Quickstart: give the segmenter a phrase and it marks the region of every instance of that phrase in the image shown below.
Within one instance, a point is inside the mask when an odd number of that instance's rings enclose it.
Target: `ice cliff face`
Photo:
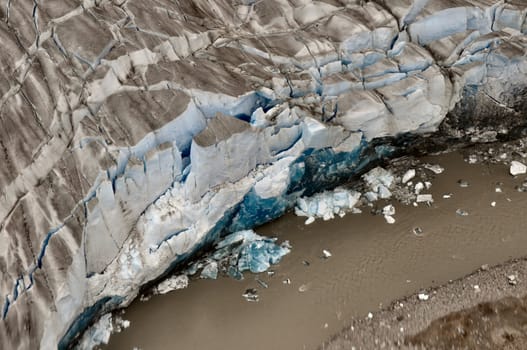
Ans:
[[[141,286],[162,276],[227,233],[247,229],[279,216],[302,195],[336,186],[378,158],[392,154],[394,147],[383,147],[380,138],[428,135],[467,141],[489,140],[518,131],[526,124],[527,90],[527,10],[524,0],[497,1],[487,0],[374,0],[300,0],[76,1],[0,1],[0,126],[0,310],[0,347],[5,349],[66,348],[104,310],[127,305],[137,294]]]

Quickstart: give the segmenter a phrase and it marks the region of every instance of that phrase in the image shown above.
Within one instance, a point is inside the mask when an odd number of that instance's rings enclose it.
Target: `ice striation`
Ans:
[[[457,1],[395,0],[303,0],[229,1],[225,0],[153,1],[98,1],[28,2],[0,0],[1,75],[0,84],[0,258],[0,309],[0,349],[66,349],[76,342],[87,328],[106,312],[130,304],[142,286],[159,280],[193,260],[195,255],[214,247],[224,236],[255,227],[281,215],[301,198],[329,190],[372,168],[377,160],[405,152],[424,140],[447,146],[454,142],[480,142],[515,136],[525,130],[527,99],[527,10],[524,1],[461,0]],[[383,198],[389,193],[388,179],[379,174],[371,179],[372,190],[364,195]],[[212,277],[216,269],[212,265],[204,274]]]

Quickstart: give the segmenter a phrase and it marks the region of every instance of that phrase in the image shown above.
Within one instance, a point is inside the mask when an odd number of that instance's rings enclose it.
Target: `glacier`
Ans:
[[[197,255],[209,250],[224,237],[266,223],[294,207],[298,200],[349,182],[371,169],[384,159],[412,151],[517,137],[527,130],[527,6],[523,1],[463,0],[327,0],[207,1],[203,0],[142,2],[135,0],[16,2],[0,0],[1,73],[0,88],[0,160],[0,296],[2,313],[0,347],[8,349],[66,349],[78,341],[87,327],[108,311],[128,305],[145,285],[150,285],[191,264]],[[385,197],[387,186],[381,182],[371,193]]]

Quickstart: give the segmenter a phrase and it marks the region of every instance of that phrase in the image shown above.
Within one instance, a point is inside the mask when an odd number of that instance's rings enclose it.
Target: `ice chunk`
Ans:
[[[387,199],[391,197],[391,193],[390,189],[394,183],[394,175],[390,172],[380,167],[376,167],[364,175],[363,174],[363,178],[373,193],[377,196],[382,199]],[[374,195],[370,194],[368,200],[372,201],[376,200]]]
[[[415,227],[412,231],[414,234],[418,236],[422,234],[423,233],[423,229],[420,227]]]
[[[470,214],[466,211],[461,209],[457,209],[456,212],[457,215],[462,216],[467,216]]]
[[[270,288],[269,287],[269,285],[265,282],[257,278],[256,281],[259,285],[266,289]]]
[[[376,167],[364,175],[363,174],[363,178],[369,186],[373,192],[379,193],[379,189],[382,187],[389,189],[392,187],[394,181],[394,177],[392,173],[385,169],[380,167]]]
[[[391,192],[388,188],[383,185],[380,185],[378,191],[379,197],[382,199],[387,199],[391,197]]]
[[[418,295],[418,299],[421,301],[427,301],[429,299],[429,295],[424,293],[419,293]]]
[[[458,180],[458,183],[460,187],[465,188],[469,187],[469,182],[465,180]]]
[[[393,216],[389,215],[384,215],[384,217],[387,223],[390,224],[394,224],[395,222],[395,218],[394,220]]]
[[[119,316],[117,316],[114,318],[113,327],[113,333],[119,333],[126,329],[130,327],[131,322],[128,320],[126,320]]]
[[[202,278],[213,279],[217,279],[218,273],[218,263],[215,261],[210,261],[203,269],[200,276]]]
[[[419,194],[416,199],[416,202],[419,203],[425,202],[428,203],[432,203],[434,202],[433,197],[431,194]]]
[[[183,274],[184,275],[181,275],[169,278],[160,283],[156,288],[156,292],[159,294],[165,294],[171,291],[176,290],[187,288],[189,283],[189,280],[188,276]]]
[[[527,166],[524,164],[520,162],[516,161],[512,161],[510,167],[510,174],[514,176],[527,173]]]
[[[302,293],[306,292],[309,288],[309,286],[305,284],[304,284],[302,285],[298,288],[298,290],[301,294]]]
[[[290,249],[283,246],[276,245],[274,239],[258,239],[251,242],[245,243],[240,251],[238,263],[238,270],[241,272],[248,270],[254,273],[260,273],[265,271],[270,268],[271,265],[276,264],[280,261],[282,257],[289,253]]]
[[[367,202],[374,202],[378,200],[378,196],[377,193],[369,191],[364,194],[365,198],[369,201]]]
[[[327,259],[331,257],[332,256],[331,252],[327,250],[323,250],[323,258]]]
[[[440,173],[444,172],[444,168],[439,165],[435,164],[436,165],[429,164],[425,164],[424,167],[429,170],[436,174],[442,174]]]
[[[402,183],[405,184],[409,181],[415,177],[416,173],[415,169],[410,169],[403,175],[402,179]]]
[[[305,223],[307,225],[312,223],[317,218],[322,218],[325,220],[333,219],[335,214],[342,216],[346,211],[352,210],[359,200],[361,196],[359,192],[338,188],[333,191],[326,191],[315,195],[311,197],[303,197],[298,199],[295,209],[295,214],[298,216],[303,216],[308,217]]]
[[[395,207],[392,205],[388,205],[384,207],[382,211],[383,215],[388,215],[390,216],[395,215]]]
[[[305,221],[305,225],[309,225],[315,221],[315,218],[312,216],[311,216]]]

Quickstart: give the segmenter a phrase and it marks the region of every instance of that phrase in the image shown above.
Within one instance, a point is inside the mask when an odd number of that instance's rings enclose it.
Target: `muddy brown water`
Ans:
[[[192,281],[188,288],[152,298],[146,302],[135,301],[122,316],[131,322],[130,328],[112,336],[107,349],[131,349],[135,347],[145,350],[170,349],[254,349],[315,349],[325,340],[343,328],[352,317],[362,317],[395,299],[427,287],[436,285],[464,276],[485,264],[494,265],[515,257],[525,256],[527,251],[527,193],[519,193],[514,189],[525,177],[511,178],[505,165],[468,165],[458,152],[445,155],[426,157],[422,160],[442,165],[447,170],[435,178],[431,192],[436,202],[430,207],[421,204],[418,208],[394,203],[396,224],[388,225],[382,216],[371,215],[365,207],[363,213],[305,226],[304,219],[289,214],[255,231],[292,242],[293,250],[275,269],[275,275],[260,274],[259,278],[269,284],[269,289],[262,288],[255,280],[255,275],[246,273],[243,282],[226,278]],[[257,288],[260,296],[259,303],[249,303],[241,297],[246,288]],[[456,183],[460,178],[469,181],[470,187],[462,188]],[[323,249],[329,250],[333,256],[326,260],[321,258]],[[496,182],[503,182],[502,193],[495,192]],[[424,233],[417,237],[412,231],[416,227],[421,227]],[[470,214],[463,217],[456,214],[458,207]],[[444,193],[452,193],[452,199],[442,199]],[[282,283],[289,277],[291,284]],[[302,263],[309,260],[309,267]]]

